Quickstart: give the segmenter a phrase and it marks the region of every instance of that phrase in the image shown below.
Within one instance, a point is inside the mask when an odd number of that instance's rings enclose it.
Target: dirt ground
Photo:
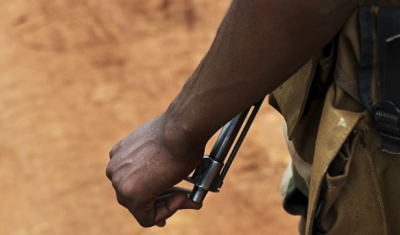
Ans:
[[[0,235],[44,235],[139,234],[143,235],[164,234],[178,235],[217,234],[296,234],[297,218],[285,214],[281,208],[279,182],[288,158],[281,132],[282,118],[270,107],[264,104],[224,184],[221,193],[209,195],[201,211],[182,211],[169,220],[166,228],[141,229],[129,213],[116,202],[113,190],[105,175],[109,149],[118,141],[143,122],[161,113],[178,92],[208,49],[219,23],[227,9],[230,1],[194,0],[116,0],[112,1],[88,0],[3,0],[0,15],[0,150],[2,154],[0,158]]]

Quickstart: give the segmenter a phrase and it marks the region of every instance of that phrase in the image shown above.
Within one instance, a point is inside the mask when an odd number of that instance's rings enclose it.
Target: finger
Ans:
[[[157,224],[165,220],[170,217],[174,214],[185,204],[188,199],[187,194],[185,193],[173,193],[163,201],[157,204],[154,209],[154,224]]]
[[[161,222],[155,225],[158,227],[165,227],[166,223],[165,219],[164,221]]]
[[[165,200],[169,197],[174,193],[184,193],[188,195],[189,195],[191,191],[188,189],[181,187],[173,187],[169,189],[156,198],[154,203],[155,205]]]
[[[154,201],[147,203],[143,201],[140,203],[135,203],[131,201],[128,203],[126,202],[126,207],[136,219],[142,227],[151,227],[158,224],[162,225],[163,221],[172,216],[185,202],[187,198],[187,193],[173,193],[167,196],[162,196],[164,200],[160,200],[156,205]]]
[[[161,196],[165,194],[177,193],[181,193],[179,192],[183,193],[190,194],[191,191],[189,189],[181,187],[175,187],[177,186],[173,187],[172,187],[160,195]]]
[[[197,203],[193,201],[188,198],[187,199],[184,204],[183,203],[179,209],[181,210],[182,209],[190,209],[197,210],[201,209],[202,205],[202,204]]]
[[[192,201],[192,200],[189,199],[189,196],[191,192],[191,190],[181,187],[176,187],[176,186],[171,188],[164,193],[162,194],[156,199],[155,204],[157,204],[162,201],[167,199],[172,193],[186,193],[187,195],[187,199],[184,204],[182,204],[181,208],[178,209],[192,209],[197,210],[201,209],[202,205]]]
[[[187,193],[187,200],[183,203],[179,209],[192,209],[197,210],[201,209],[202,205],[192,201],[189,198],[190,193]],[[173,193],[165,193],[155,199],[155,203],[154,204],[156,205],[168,199]],[[186,193],[185,191],[184,193]]]
[[[164,194],[163,194],[155,199],[154,205],[156,205],[168,199],[173,193],[166,193]]]

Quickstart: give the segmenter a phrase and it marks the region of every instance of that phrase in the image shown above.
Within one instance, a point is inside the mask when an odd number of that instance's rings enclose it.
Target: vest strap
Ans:
[[[360,8],[359,17],[361,48],[359,83],[359,95],[364,105],[375,119],[375,123],[378,131],[382,137],[382,142],[381,151],[393,154],[400,154],[400,81],[400,8],[391,8],[381,7],[378,12],[377,29],[377,36],[379,63],[379,85],[381,95],[380,101],[374,104],[372,98],[371,87],[374,56],[374,44],[372,15],[370,6],[365,6]]]

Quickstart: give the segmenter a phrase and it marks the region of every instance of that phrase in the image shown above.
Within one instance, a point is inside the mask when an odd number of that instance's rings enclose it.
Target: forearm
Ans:
[[[219,29],[216,37],[209,51],[194,73],[186,83],[178,97],[173,101],[165,114],[189,136],[191,142],[204,142],[224,124],[241,111],[272,91],[287,79],[310,58],[318,53],[327,42],[335,35],[356,5],[358,1],[350,0],[278,0],[234,0]]]

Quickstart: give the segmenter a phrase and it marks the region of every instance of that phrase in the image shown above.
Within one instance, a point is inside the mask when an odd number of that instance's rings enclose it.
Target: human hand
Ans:
[[[110,153],[110,161],[106,170],[107,177],[110,179],[115,190],[118,202],[129,210],[142,227],[160,226],[164,226],[166,219],[173,215],[177,211],[183,209],[200,209],[201,205],[195,203],[188,199],[189,190],[173,186],[181,181],[201,162],[204,151],[204,145],[194,146],[185,136],[162,115],[159,117],[148,122],[143,125],[114,146]]]

